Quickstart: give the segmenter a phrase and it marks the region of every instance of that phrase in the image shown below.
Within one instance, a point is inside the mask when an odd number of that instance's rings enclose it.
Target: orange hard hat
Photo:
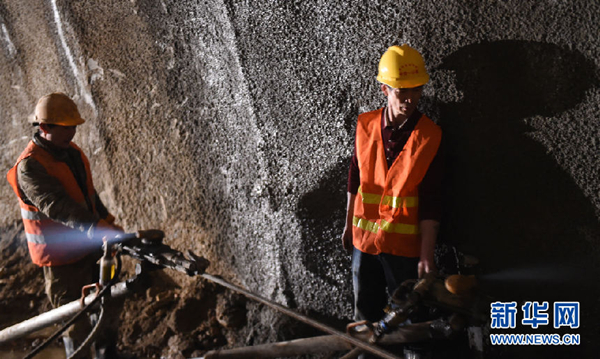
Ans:
[[[29,122],[40,124],[49,124],[63,126],[76,126],[84,123],[85,121],[81,117],[76,104],[73,100],[63,93],[51,93],[40,98],[36,106],[34,115],[30,118]]]

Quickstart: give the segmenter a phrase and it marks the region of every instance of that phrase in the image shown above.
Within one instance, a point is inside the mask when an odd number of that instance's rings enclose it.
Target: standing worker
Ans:
[[[37,103],[34,116],[30,121],[39,128],[6,177],[18,198],[30,255],[32,262],[43,268],[46,292],[53,307],[57,307],[80,298],[82,286],[97,282],[97,262],[101,254],[102,236],[111,234],[121,233],[122,229],[114,224],[115,219],[107,210],[101,201],[93,185],[89,162],[82,150],[71,141],[75,135],[77,126],[84,123],[74,102],[63,93],[52,93],[41,98]],[[80,345],[90,332],[92,326],[85,320],[79,320],[65,332],[63,337],[67,358]]]
[[[437,154],[441,139],[441,129],[431,120],[416,109],[424,86],[430,80],[422,57],[419,52],[407,45],[390,47],[381,57],[377,79],[381,84],[381,89],[387,100],[387,107],[359,115],[356,130],[355,147],[349,171],[347,216],[342,239],[344,249],[353,251],[352,267],[355,304],[355,320],[366,320],[376,322],[382,318],[388,298],[403,281],[419,277],[426,273],[435,271],[434,251],[441,215],[441,160]]]

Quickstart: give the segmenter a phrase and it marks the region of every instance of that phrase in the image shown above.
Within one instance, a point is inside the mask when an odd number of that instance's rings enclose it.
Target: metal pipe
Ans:
[[[82,309],[81,302],[76,300],[27,320],[4,329],[0,333],[0,345],[18,339],[45,328],[63,321],[67,320]],[[126,286],[126,282],[121,282],[111,287],[111,297],[120,297],[131,292]],[[95,294],[90,294],[85,299],[84,305],[89,304],[95,298]]]
[[[339,359],[355,359],[359,357],[363,352],[360,348],[355,348],[349,352]]]
[[[288,357],[300,355],[317,354],[326,352],[345,351],[352,349],[352,345],[333,335],[325,335],[316,337],[298,339],[284,342],[273,343],[230,349],[216,350],[205,353],[202,359],[239,359],[262,358],[267,358]]]
[[[230,289],[243,294],[247,297],[269,306],[295,319],[312,326],[324,332],[334,335],[351,344],[364,350],[383,358],[394,359],[398,359],[398,357],[380,348],[346,334],[324,324],[295,312],[290,309],[272,301],[257,295],[241,287],[229,283],[218,277],[204,273],[200,275],[204,278]]]
[[[362,348],[356,348],[345,340],[335,335],[326,335],[281,342],[264,344],[231,349],[223,349],[206,352],[200,359],[237,359],[268,358],[289,357],[307,354],[318,354],[342,351],[347,351],[353,349],[350,356],[346,355],[345,357],[350,358],[365,352]],[[379,344],[388,345],[404,343],[410,343],[426,341],[432,339],[431,321],[421,323],[411,324],[400,327],[396,330],[381,337]],[[364,331],[355,333],[356,338],[365,341],[369,340],[371,336],[371,331]]]

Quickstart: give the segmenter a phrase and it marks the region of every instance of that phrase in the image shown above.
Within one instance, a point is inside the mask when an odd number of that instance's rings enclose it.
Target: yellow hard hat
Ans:
[[[85,122],[81,117],[76,104],[66,95],[62,93],[51,93],[40,98],[36,106],[34,115],[29,120],[29,122],[40,124],[49,124],[63,126],[74,126],[79,125]]]
[[[424,85],[429,81],[429,76],[425,68],[424,60],[419,52],[408,45],[405,44],[401,46],[391,46],[382,56],[379,63],[379,72],[377,80],[394,88],[412,88]]]

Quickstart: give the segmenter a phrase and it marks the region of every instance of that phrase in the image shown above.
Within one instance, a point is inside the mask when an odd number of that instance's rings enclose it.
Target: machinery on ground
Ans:
[[[120,297],[144,289],[147,284],[146,276],[150,271],[167,268],[181,272],[191,276],[202,274],[209,265],[209,261],[188,250],[187,256],[163,243],[164,232],[159,230],[143,230],[135,233],[127,233],[104,239],[103,250],[104,254],[100,260],[100,275],[99,282],[82,287],[82,300],[69,303],[60,307],[0,331],[0,344],[14,340],[52,325],[68,320],[59,330],[28,354],[25,358],[31,358],[36,355],[72,324],[86,313],[96,309],[99,302],[99,312],[92,331],[84,342],[71,356],[76,356],[90,345],[102,324],[104,316],[104,307],[107,300],[112,297]],[[140,261],[136,265],[135,275],[124,282],[116,283],[121,270],[121,257],[122,253]],[[93,288],[97,289],[93,294],[87,295]]]

